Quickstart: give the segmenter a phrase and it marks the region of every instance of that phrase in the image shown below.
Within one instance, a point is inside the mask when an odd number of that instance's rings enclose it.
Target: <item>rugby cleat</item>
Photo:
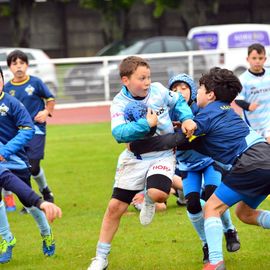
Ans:
[[[142,207],[140,213],[140,223],[143,225],[147,225],[151,223],[153,218],[155,214],[155,203],[148,203],[144,200],[143,204],[142,202]]]
[[[203,264],[205,264],[209,263],[209,252],[207,243],[205,244],[204,245],[202,249],[203,253]]]
[[[42,237],[42,246],[43,252],[45,256],[50,256],[54,255],[55,251],[55,242],[52,231],[49,235],[41,235]]]
[[[108,260],[107,258],[103,258],[103,257],[98,256],[94,258],[93,258],[91,263],[87,270],[103,270],[107,269],[108,265]]]
[[[212,264],[208,263],[204,265],[203,270],[226,270],[225,266],[224,261],[221,261],[216,264]]]
[[[8,194],[10,195],[5,195],[4,198],[5,207],[7,212],[11,212],[16,211],[16,205],[15,201],[14,196],[13,194]]]
[[[226,241],[226,247],[228,252],[234,252],[240,249],[240,243],[237,231],[235,230],[237,229],[231,230],[233,229],[229,229],[228,231],[224,233]]]
[[[10,261],[12,257],[12,250],[15,246],[16,242],[16,238],[14,236],[13,239],[9,242],[5,241],[7,240],[2,240],[0,243],[0,263],[6,263]]]

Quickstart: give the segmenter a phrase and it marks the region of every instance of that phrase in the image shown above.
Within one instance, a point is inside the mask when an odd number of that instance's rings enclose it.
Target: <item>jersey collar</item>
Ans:
[[[16,86],[21,85],[22,85],[29,81],[30,80],[30,76],[28,74],[27,77],[24,81],[20,82],[13,82],[13,80],[10,81],[12,85],[18,85]]]

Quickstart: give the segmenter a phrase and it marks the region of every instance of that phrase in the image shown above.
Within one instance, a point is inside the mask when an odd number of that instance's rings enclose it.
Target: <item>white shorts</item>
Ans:
[[[114,187],[129,190],[143,190],[145,187],[146,180],[149,176],[157,174],[165,175],[167,177],[172,180],[175,173],[175,156],[171,155],[167,157],[158,158],[149,160],[143,160],[137,159],[129,152],[125,150],[125,151],[120,154],[116,171]]]

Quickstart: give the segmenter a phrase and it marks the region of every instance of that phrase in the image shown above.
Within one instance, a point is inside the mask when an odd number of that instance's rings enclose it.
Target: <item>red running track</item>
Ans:
[[[75,108],[63,109],[55,109],[53,116],[53,117],[47,119],[47,123],[50,125],[78,124],[85,123],[92,123],[109,122],[110,120],[110,106],[104,105],[106,106],[86,107]]]

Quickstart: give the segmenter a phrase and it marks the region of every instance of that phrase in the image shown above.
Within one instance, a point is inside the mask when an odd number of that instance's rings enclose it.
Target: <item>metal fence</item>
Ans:
[[[33,66],[38,63],[40,69],[42,70],[42,64],[47,65],[49,63],[54,65],[53,72],[57,81],[54,91],[57,98],[57,104],[92,102],[96,102],[111,101],[119,91],[121,87],[120,79],[118,71],[118,66],[120,61],[127,56],[110,56],[106,57],[89,57],[77,58],[51,59],[44,63],[33,61],[29,63]],[[217,51],[188,51],[190,52],[168,53],[143,55],[139,55],[148,60],[151,68],[151,72],[152,82],[158,81],[167,86],[168,79],[173,75],[184,72],[192,76],[197,82],[201,75],[214,65],[218,65],[219,61],[222,61],[222,53]],[[40,70],[31,73],[42,78]],[[2,61],[0,64],[5,65]]]

